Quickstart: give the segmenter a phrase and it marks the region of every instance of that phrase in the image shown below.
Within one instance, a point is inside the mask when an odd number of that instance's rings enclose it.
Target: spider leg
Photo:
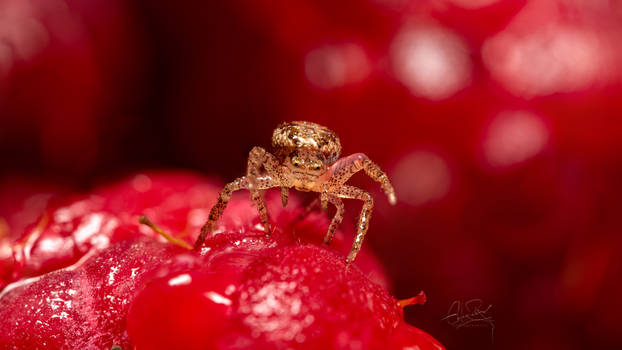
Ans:
[[[220,192],[217,202],[212,208],[209,215],[208,220],[201,229],[201,232],[194,245],[195,250],[196,249],[201,246],[209,233],[213,231],[213,225],[221,216],[229,201],[233,192],[242,189],[248,189],[249,185],[247,177],[243,176],[227,184]],[[260,218],[264,226],[269,228],[269,223],[267,220],[267,211],[262,194],[262,190],[278,186],[271,178],[267,177],[256,178],[256,188],[255,193],[259,194],[258,198],[253,198],[258,207]],[[262,218],[262,211],[264,216]]]
[[[336,212],[329,226],[328,231],[324,239],[324,243],[328,245],[330,244],[334,235],[336,230],[341,223],[343,219],[344,213],[344,205],[342,200],[338,197],[331,195],[327,195],[328,199],[336,208]]]
[[[351,250],[346,259],[346,264],[349,264],[353,261],[360,250],[366,233],[367,233],[369,227],[369,223],[374,205],[373,197],[367,192],[359,188],[347,185],[343,185],[338,189],[330,194],[340,198],[346,198],[362,200],[363,202],[363,206],[357,224],[357,234]]]
[[[281,186],[281,195],[282,203],[283,207],[286,207],[288,203],[289,192],[289,188],[285,186]]]
[[[346,182],[349,178],[360,170],[364,170],[367,175],[375,181],[380,183],[389,201],[393,206],[396,202],[396,197],[395,192],[386,174],[382,171],[378,165],[373,162],[363,153],[357,153],[340,159],[332,165],[330,170],[332,173],[326,188],[338,188]]]
[[[322,211],[325,212],[327,211],[328,201],[329,201],[329,197],[326,191],[325,191],[320,194],[320,202]]]
[[[251,199],[256,205],[259,213],[260,219],[264,227],[266,234],[270,234],[271,230],[269,222],[268,214],[263,193],[259,190],[274,187],[281,186],[282,201],[285,207],[288,199],[288,195],[284,193],[283,187],[286,187],[283,178],[283,172],[278,160],[275,156],[269,153],[264,149],[260,147],[254,147],[249,154],[247,168],[247,175],[248,187]],[[269,175],[269,184],[258,184],[262,166]]]
[[[249,185],[248,189],[252,191],[254,188],[256,183],[256,179],[260,176],[262,167],[264,168],[270,177],[276,181],[283,182],[283,171],[277,158],[266,150],[260,147],[254,147],[249,154],[247,165],[247,177]]]
[[[263,191],[256,188],[250,191],[251,199],[255,204],[257,208],[259,215],[261,221],[264,228],[265,234],[270,236],[271,230],[268,213]],[[273,187],[275,186],[270,186]]]
[[[196,249],[202,245],[208,235],[213,229],[213,224],[219,219],[227,205],[233,192],[240,189],[244,189],[248,188],[248,182],[246,177],[240,177],[233,181],[225,185],[225,186],[220,193],[216,204],[212,207],[207,221],[201,229],[200,235],[195,242],[194,247]]]

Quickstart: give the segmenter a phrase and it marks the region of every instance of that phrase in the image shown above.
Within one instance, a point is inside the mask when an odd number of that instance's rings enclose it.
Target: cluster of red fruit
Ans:
[[[230,179],[244,173],[244,162],[252,146],[267,146],[274,127],[284,120],[307,120],[324,125],[338,133],[346,154],[363,151],[386,170],[398,193],[399,205],[389,208],[383,200],[377,201],[372,226],[365,241],[381,258],[399,298],[423,288],[434,297],[426,307],[405,315],[407,320],[417,320],[451,348],[474,349],[490,346],[489,329],[455,329],[441,320],[454,301],[480,298],[494,306],[491,311],[500,326],[493,346],[509,349],[538,348],[620,348],[619,326],[622,322],[622,260],[617,248],[621,245],[622,173],[620,150],[622,146],[622,45],[622,2],[581,0],[363,0],[355,2],[324,0],[278,1],[162,1],[140,2],[124,0],[0,0],[0,157],[3,167],[90,186],[93,178],[150,167],[188,167]],[[38,246],[33,238],[20,244],[33,247],[14,260],[6,239],[0,251],[3,283],[72,264],[92,246],[101,247],[109,239],[91,240],[83,229],[74,241],[68,238],[74,224],[62,223],[55,239]],[[148,237],[155,237],[147,227],[136,228],[136,209],[131,218],[118,221],[117,214],[92,216],[104,229],[129,222],[129,230],[114,229],[115,235],[131,237],[139,230]],[[192,222],[193,230],[160,217],[156,211],[144,213],[170,232],[196,232],[204,217]],[[23,222],[56,225],[52,216],[37,222],[42,209],[31,201],[32,213],[21,215]],[[26,224],[16,224],[4,214],[10,233],[21,234]],[[19,207],[8,200],[7,213]],[[346,215],[357,215],[346,203]],[[206,208],[210,202],[187,207]],[[4,190],[0,199],[13,198]]]
[[[166,230],[178,233],[177,237],[191,241],[195,238],[218,193],[213,181],[188,173],[163,173],[147,175],[140,174],[112,185],[99,187],[87,195],[63,195],[56,189],[9,181],[2,187],[2,215],[4,219],[0,238],[2,290],[0,296],[0,349],[60,348],[65,349],[106,349],[116,345],[124,349],[239,349],[308,348],[361,349],[365,348],[438,350],[444,347],[426,333],[405,323],[400,305],[385,289],[387,283],[381,266],[364,250],[354,265],[346,266],[343,253],[349,246],[338,238],[329,249],[321,244],[328,222],[321,212],[302,217],[298,202],[294,197],[286,211],[281,208],[280,197],[270,197],[268,202],[275,224],[275,231],[269,238],[264,235],[255,210],[246,197],[234,199],[214,234],[199,251],[189,250],[165,241],[149,228],[138,224],[138,217],[144,213]],[[421,296],[414,301],[423,302],[425,297]]]

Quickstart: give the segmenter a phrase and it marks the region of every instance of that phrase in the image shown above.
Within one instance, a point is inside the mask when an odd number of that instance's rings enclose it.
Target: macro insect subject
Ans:
[[[361,248],[364,237],[368,230],[374,203],[373,199],[369,193],[359,188],[345,184],[351,176],[361,170],[380,184],[392,206],[396,203],[395,192],[386,174],[363,153],[356,153],[340,159],[341,147],[339,139],[334,132],[323,126],[314,123],[302,121],[281,123],[274,131],[272,137],[273,155],[260,147],[254,147],[249,154],[246,176],[242,176],[227,184],[220,193],[217,203],[212,208],[208,218],[195,244],[196,249],[202,244],[225,209],[233,192],[242,189],[249,189],[251,199],[256,206],[266,234],[271,234],[271,228],[263,193],[266,189],[280,187],[283,207],[287,205],[289,188],[307,192],[311,191],[320,193],[320,204],[325,211],[328,201],[336,207],[336,213],[333,217],[324,240],[325,245],[330,243],[336,230],[343,220],[344,208],[342,198],[357,199],[364,202],[358,221],[356,238],[346,260],[347,265],[352,262]]]

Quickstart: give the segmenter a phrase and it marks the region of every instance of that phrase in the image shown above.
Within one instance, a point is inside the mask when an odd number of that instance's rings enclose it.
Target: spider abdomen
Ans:
[[[339,139],[334,132],[323,126],[314,123],[303,121],[296,121],[292,122],[286,122],[281,124],[273,131],[272,144],[278,156],[285,156],[298,149],[304,148],[318,151],[322,153],[328,164],[335,162],[339,158],[341,151],[341,147]]]

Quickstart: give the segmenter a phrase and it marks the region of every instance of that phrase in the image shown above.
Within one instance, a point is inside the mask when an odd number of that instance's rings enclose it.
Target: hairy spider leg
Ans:
[[[364,237],[368,229],[374,204],[373,199],[369,193],[361,189],[351,186],[344,185],[352,175],[363,169],[367,175],[374,180],[380,183],[382,188],[387,196],[390,204],[394,205],[396,202],[395,192],[386,174],[363,153],[356,153],[339,160],[332,165],[330,171],[332,173],[329,180],[323,189],[323,193],[328,193],[336,197],[345,198],[358,199],[363,201],[363,207],[357,225],[357,234],[351,250],[346,260],[348,264],[354,260],[361,248]],[[338,218],[339,214],[339,208],[336,204],[338,211],[331,224],[325,240],[329,242],[336,228],[342,218]]]
[[[328,245],[330,244],[337,229],[341,223],[343,219],[344,215],[344,205],[342,200],[337,197],[332,195],[328,195],[328,201],[333,204],[336,208],[336,212],[329,226],[328,231],[324,239],[324,243]]]
[[[282,203],[283,207],[286,207],[288,203],[289,192],[289,188],[285,186],[281,186],[281,195]]]
[[[375,181],[380,183],[383,190],[388,198],[390,204],[396,204],[396,197],[395,192],[386,174],[382,171],[378,165],[373,162],[363,153],[356,153],[341,159],[334,163],[331,167],[332,174],[325,189],[330,193],[347,182],[349,178],[359,171],[364,170],[367,175]]]
[[[216,204],[212,207],[207,221],[202,228],[199,236],[194,244],[194,248],[197,249],[201,246],[210,232],[212,232],[214,223],[220,218],[228,203],[233,192],[242,189],[248,189],[249,185],[247,177],[243,176],[227,184],[221,191]],[[261,196],[262,190],[279,186],[276,182],[269,177],[261,177],[255,179],[255,193],[257,193]],[[258,206],[258,210],[262,210],[267,211],[263,202],[263,197],[261,197],[262,201],[262,206]],[[254,197],[253,200],[257,201]]]
[[[374,205],[373,197],[367,192],[359,188],[353,186],[343,185],[340,189],[332,193],[335,196],[342,198],[358,199],[363,201],[363,206],[357,224],[357,234],[350,252],[346,259],[346,264],[350,264],[356,257],[361,248],[365,236],[368,230],[372,212]]]
[[[288,194],[283,197],[284,192],[283,189],[286,185],[286,181],[284,181],[283,171],[277,158],[266,150],[260,147],[254,147],[249,154],[247,168],[248,190],[249,188],[251,198],[257,207],[261,221],[264,227],[265,232],[269,235],[271,231],[267,209],[262,189],[281,186],[282,201],[285,207],[288,199]],[[262,167],[265,169],[271,181],[270,187],[260,186],[255,186],[260,176]]]

